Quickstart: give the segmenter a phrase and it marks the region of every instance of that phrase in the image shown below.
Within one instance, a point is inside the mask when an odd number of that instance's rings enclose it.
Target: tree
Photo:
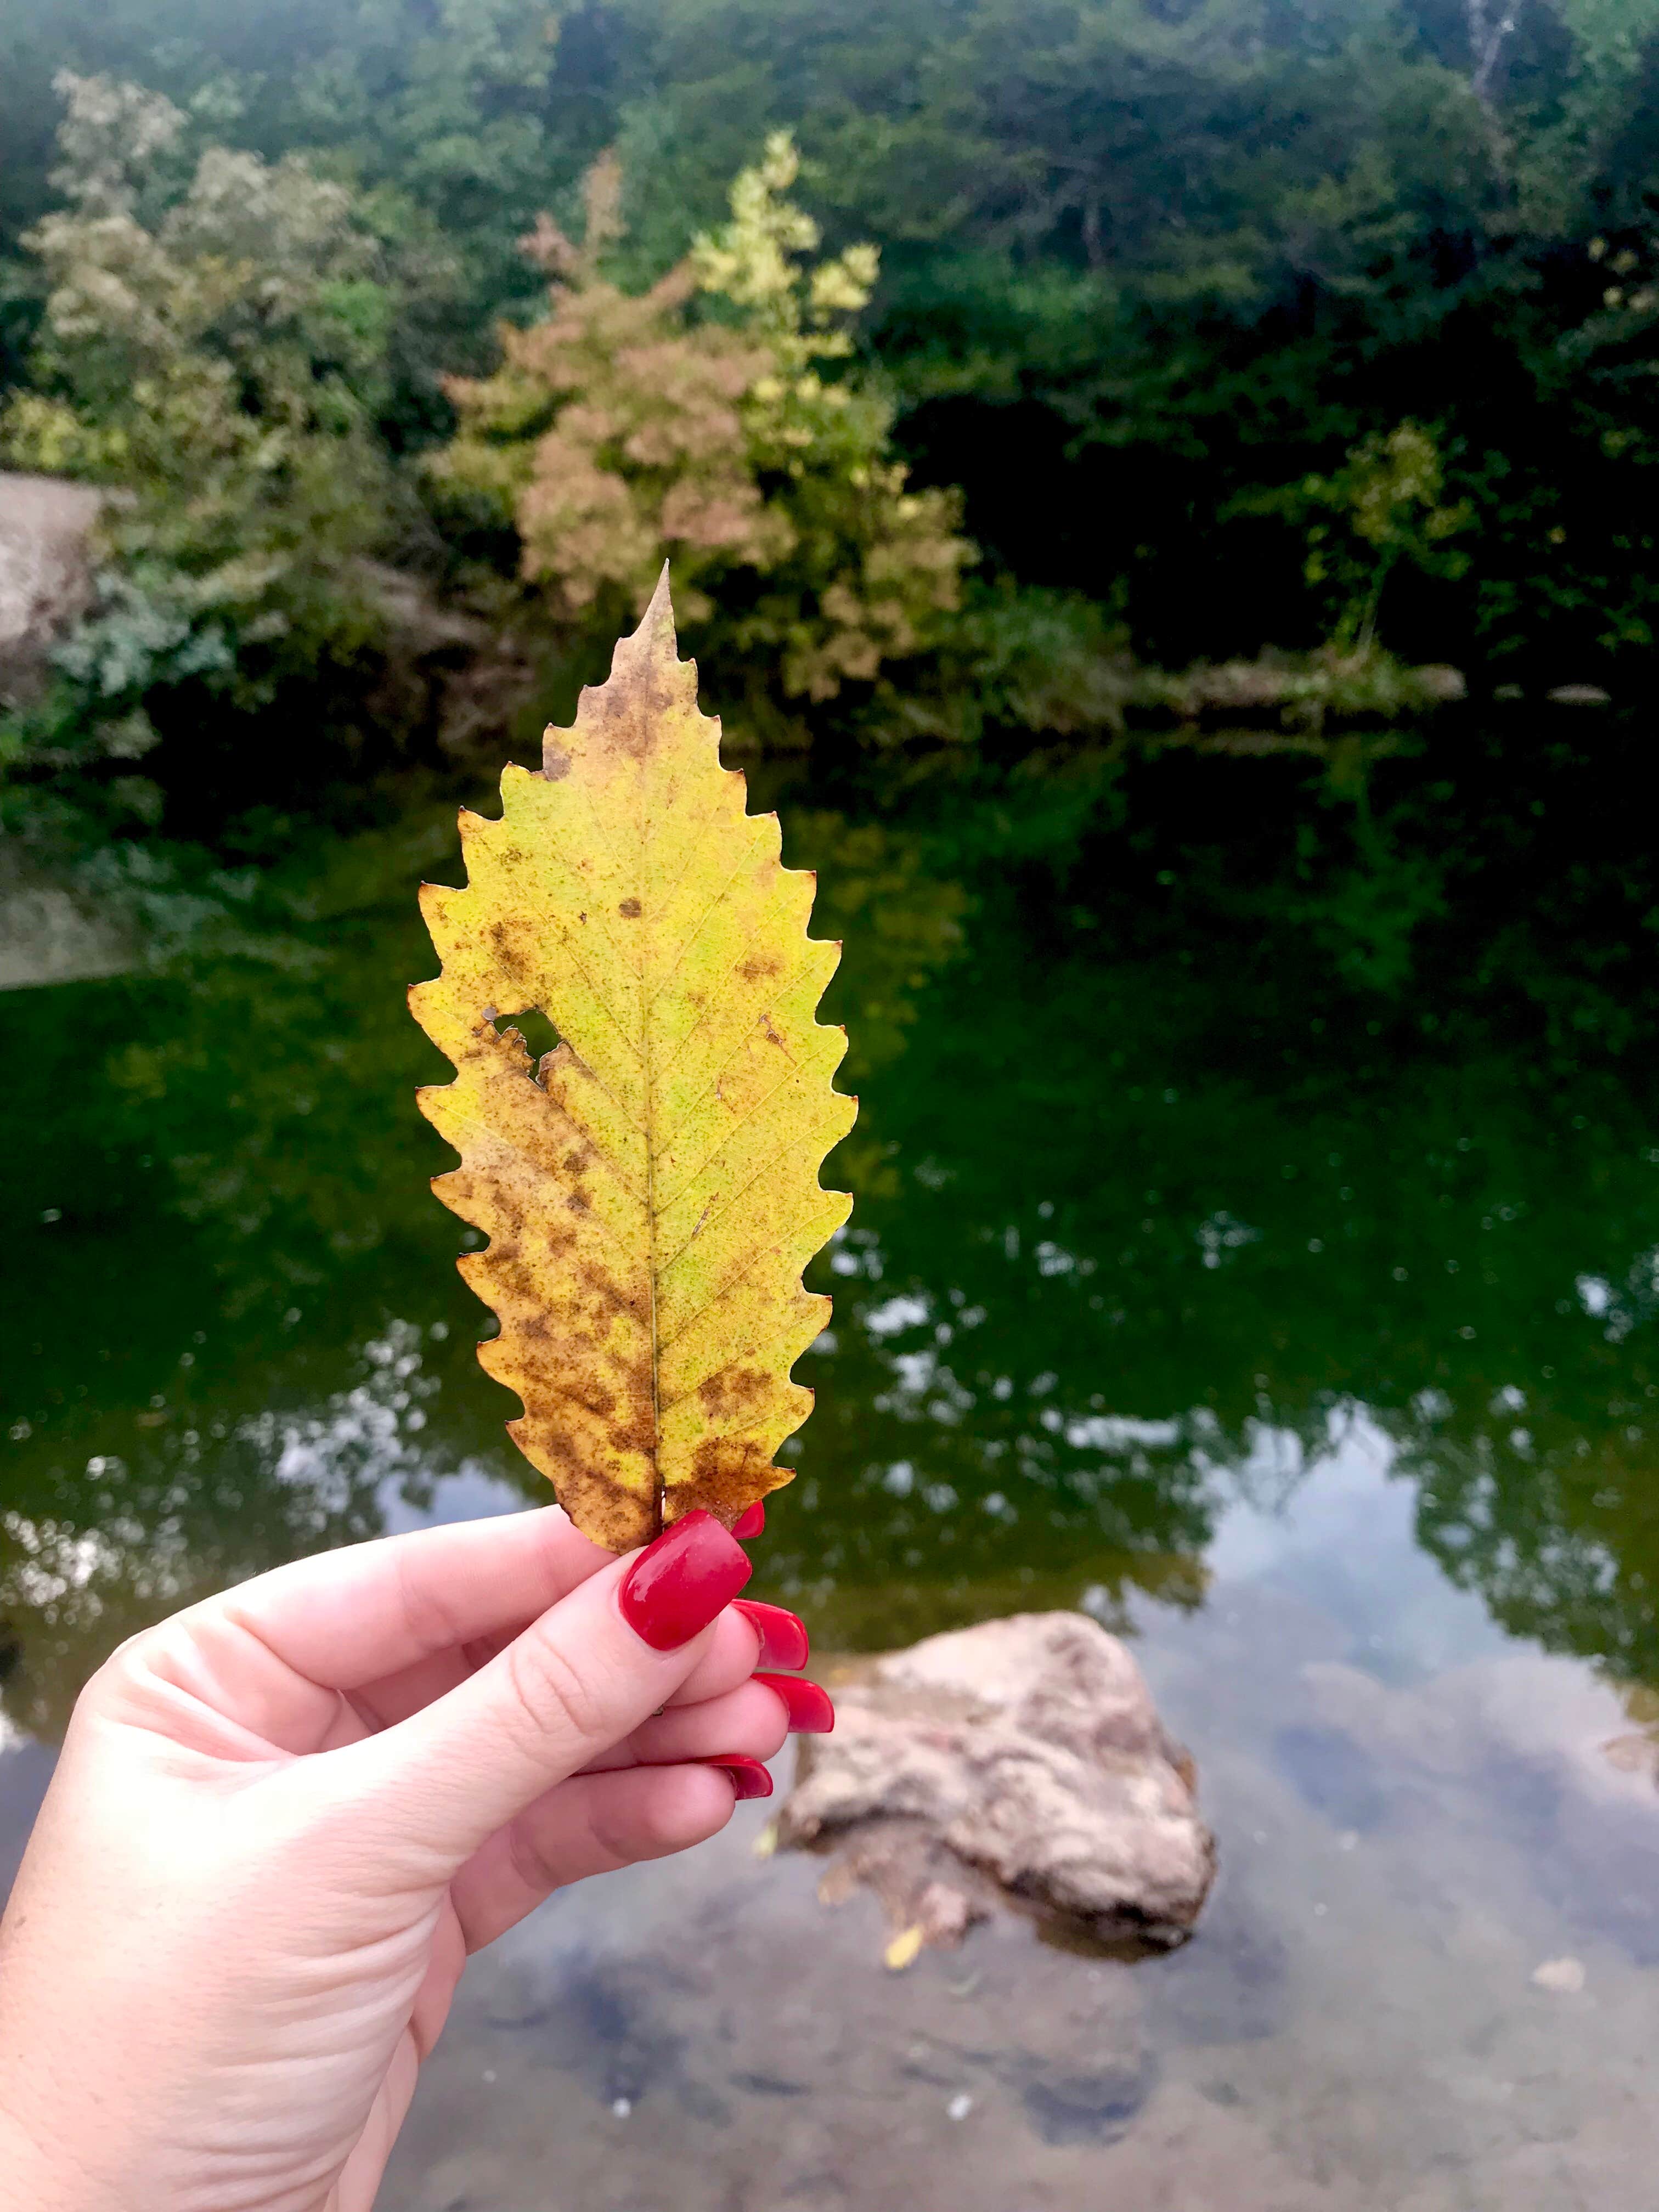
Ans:
[[[1455,578],[1468,565],[1468,556],[1447,542],[1470,526],[1474,517],[1468,502],[1446,501],[1443,465],[1434,434],[1416,422],[1406,421],[1350,448],[1342,467],[1329,476],[1311,474],[1296,484],[1240,499],[1234,511],[1279,514],[1302,525],[1307,550],[1303,574],[1308,585],[1334,605],[1335,641],[1340,647],[1368,650],[1375,641],[1379,603],[1389,576],[1402,562],[1431,574]]]
[[[145,711],[159,686],[198,682],[243,708],[269,702],[285,678],[352,657],[374,634],[377,621],[361,581],[361,560],[387,545],[398,503],[395,482],[372,424],[391,295],[374,241],[359,222],[350,193],[290,155],[276,163],[213,144],[189,161],[187,118],[167,99],[131,84],[63,74],[58,84],[67,102],[52,181],[69,204],[44,216],[25,240],[51,286],[33,388],[16,392],[0,415],[0,453],[15,466],[108,485],[99,605],[58,656],[81,702],[83,734],[128,756],[145,749]]]
[[[874,249],[859,245],[807,265],[820,240],[817,224],[787,196],[799,173],[793,143],[775,132],[761,162],[741,172],[730,191],[731,218],[646,291],[630,295],[603,274],[606,252],[621,234],[621,171],[613,158],[595,164],[586,182],[586,228],[580,246],[544,216],[526,246],[553,277],[549,316],[526,330],[502,329],[503,364],[492,377],[449,383],[461,428],[434,466],[440,481],[513,521],[521,545],[521,569],[549,624],[611,634],[642,608],[667,557],[685,630],[748,741],[789,744],[807,740],[806,711],[924,650],[957,603],[960,573],[971,550],[957,532],[958,500],[948,490],[912,490],[891,450],[892,404],[864,377],[823,373],[852,355],[848,322],[866,303],[878,269]]]

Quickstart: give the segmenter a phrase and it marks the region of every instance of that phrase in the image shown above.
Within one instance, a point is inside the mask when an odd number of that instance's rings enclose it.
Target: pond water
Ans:
[[[1139,1966],[1053,1951],[1013,1924],[887,1976],[873,1906],[822,1907],[810,1861],[754,1856],[763,1806],[701,1854],[558,1899],[472,1972],[386,2188],[388,2212],[507,2212],[532,2202],[640,2207],[1081,2207],[1108,2189],[1133,2206],[1407,2212],[1646,2204],[1653,2124],[1646,2056],[1659,2038],[1659,1126],[1629,1079],[1544,1064],[1532,1043],[1320,1004],[1216,933],[1127,931],[1087,872],[1044,873],[1042,823],[975,842],[938,806],[881,810],[786,794],[786,858],[820,868],[819,932],[848,941],[829,1013],[848,1023],[860,1120],[824,1178],[855,1193],[852,1224],[814,1271],[836,1311],[799,1371],[819,1393],[758,1553],[755,1592],[795,1606],[828,1660],[1013,1609],[1079,1606],[1133,1637],[1170,1723],[1194,1750],[1223,1871],[1194,1942]],[[9,1875],[77,1686],[123,1634],[195,1593],[319,1545],[544,1497],[501,1431],[514,1405],[475,1365],[483,1316],[451,1264],[467,1235],[425,1188],[447,1158],[410,1094],[445,1071],[405,1015],[403,985],[432,970],[411,890],[453,854],[453,817],[434,811],[296,863],[286,929],[229,934],[167,974],[13,994],[0,1001],[7,1224],[0,1333],[0,1884]],[[1056,2093],[1057,2021],[1093,2087]]]

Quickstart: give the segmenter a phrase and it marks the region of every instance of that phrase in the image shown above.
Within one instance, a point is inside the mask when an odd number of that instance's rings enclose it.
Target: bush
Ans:
[[[866,302],[878,270],[874,249],[855,246],[808,266],[817,226],[786,196],[798,173],[793,144],[779,132],[731,188],[731,219],[643,294],[629,295],[602,274],[605,252],[620,234],[620,169],[609,157],[589,171],[580,245],[544,216],[526,246],[553,276],[550,315],[530,328],[502,330],[503,364],[492,377],[449,383],[461,429],[433,468],[452,500],[468,495],[515,530],[539,619],[551,629],[608,638],[638,615],[665,558],[672,560],[678,615],[741,740],[788,747],[809,740],[809,711],[934,646],[958,602],[960,574],[972,550],[957,532],[960,503],[952,491],[911,489],[891,448],[892,404],[866,377],[823,372],[852,356],[849,321]]]
[[[288,681],[350,659],[376,636],[378,619],[360,575],[363,557],[385,549],[398,525],[398,489],[373,426],[392,294],[375,246],[344,186],[319,179],[295,156],[273,163],[214,144],[187,161],[188,118],[167,100],[131,84],[64,75],[57,82],[67,101],[53,182],[69,205],[44,217],[27,238],[51,285],[33,388],[15,393],[0,416],[0,455],[17,467],[115,487],[102,512],[97,605],[56,655],[62,679],[46,720],[82,721],[82,749],[132,757],[154,740],[147,716],[159,689],[193,685],[239,708],[267,706]]]

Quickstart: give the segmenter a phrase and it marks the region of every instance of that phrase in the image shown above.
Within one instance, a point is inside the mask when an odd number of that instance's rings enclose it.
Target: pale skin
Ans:
[[[735,1791],[722,1768],[684,1763],[733,1753],[770,1759],[787,1734],[783,1701],[752,1676],[757,1632],[732,1607],[678,1650],[654,1651],[627,1625],[616,1600],[626,1565],[590,1544],[552,1509],[373,1542],[281,1569],[182,1613],[123,1645],[83,1692],[0,1933],[0,2203],[40,2212],[369,2212],[423,2060],[440,2033],[466,1957],[509,1929],[558,1887],[701,1842],[730,1819]]]

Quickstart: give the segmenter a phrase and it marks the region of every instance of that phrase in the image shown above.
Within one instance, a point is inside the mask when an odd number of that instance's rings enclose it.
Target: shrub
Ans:
[[[1240,497],[1230,511],[1278,514],[1302,528],[1306,549],[1303,576],[1312,592],[1324,601],[1334,625],[1333,643],[1341,650],[1369,652],[1376,639],[1379,603],[1389,576],[1404,563],[1432,576],[1455,579],[1468,568],[1469,556],[1447,542],[1471,527],[1475,517],[1468,501],[1447,501],[1443,462],[1433,432],[1407,419],[1382,435],[1369,436],[1350,448],[1340,468],[1329,477],[1311,473],[1296,483]]]
[[[53,183],[68,204],[46,216],[27,237],[51,287],[33,383],[0,411],[0,455],[15,466],[117,487],[103,508],[98,604],[58,653],[58,665],[89,728],[128,757],[145,746],[143,714],[159,686],[198,683],[238,708],[266,705],[287,679],[352,657],[375,633],[377,618],[358,578],[361,559],[386,544],[398,503],[372,418],[391,301],[374,240],[358,222],[350,194],[290,156],[275,163],[212,144],[186,161],[187,118],[167,99],[130,84],[64,74],[56,81],[67,102]]]
[[[620,234],[620,169],[609,157],[589,171],[580,245],[544,216],[526,246],[553,277],[549,316],[530,328],[502,330],[503,363],[492,377],[449,383],[461,428],[433,466],[441,483],[514,526],[541,619],[553,629],[611,635],[645,604],[664,558],[672,560],[679,618],[739,735],[751,744],[799,744],[809,738],[808,711],[928,649],[958,604],[960,574],[972,550],[957,532],[959,501],[953,491],[911,489],[891,449],[892,404],[857,372],[823,373],[853,355],[849,321],[867,301],[878,272],[874,249],[859,246],[809,264],[819,231],[787,195],[799,171],[793,144],[779,132],[731,188],[731,219],[643,294],[629,295],[602,274],[606,250]]]

